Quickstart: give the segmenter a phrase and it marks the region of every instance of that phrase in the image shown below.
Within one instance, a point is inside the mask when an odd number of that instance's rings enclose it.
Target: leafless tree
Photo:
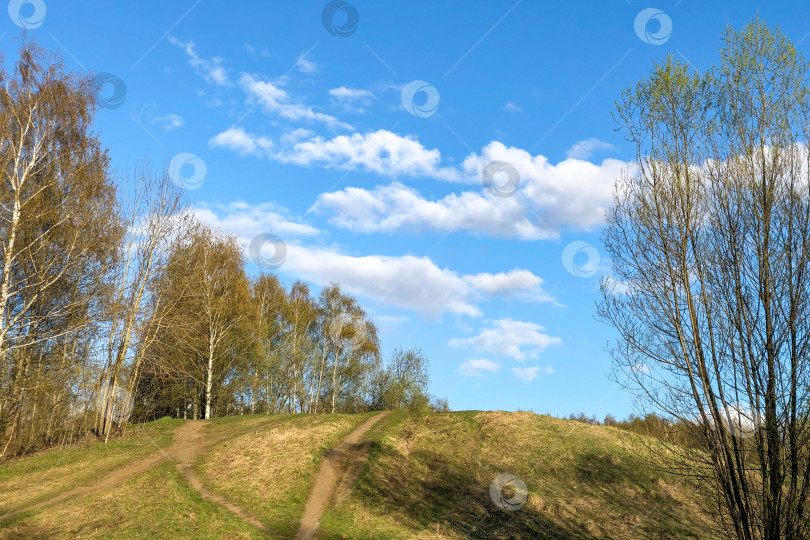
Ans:
[[[668,462],[682,474],[709,482],[717,499],[717,513],[726,532],[742,539],[807,538],[810,534],[807,500],[810,487],[810,395],[810,177],[808,173],[808,64],[779,30],[772,30],[757,18],[741,31],[727,30],[720,65],[704,73],[670,58],[622,95],[616,118],[638,152],[634,167],[617,183],[615,205],[609,214],[604,243],[613,263],[614,277],[603,282],[604,298],[600,306],[600,316],[617,330],[619,338],[612,350],[619,371],[645,404],[689,427],[695,446],[668,445]]]

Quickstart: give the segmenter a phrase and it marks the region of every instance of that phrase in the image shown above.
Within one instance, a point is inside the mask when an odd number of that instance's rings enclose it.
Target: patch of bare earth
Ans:
[[[390,413],[386,410],[370,418],[344,438],[324,457],[319,470],[314,480],[312,491],[307,502],[296,539],[308,539],[314,536],[318,528],[321,517],[331,497],[339,475],[345,470],[344,480],[338,488],[336,500],[340,503],[347,496],[358,477],[368,457],[369,447],[360,444],[361,438],[378,422]]]

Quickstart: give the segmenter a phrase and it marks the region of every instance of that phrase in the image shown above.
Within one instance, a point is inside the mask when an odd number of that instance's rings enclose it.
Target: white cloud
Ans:
[[[396,177],[404,175],[429,177],[447,180],[459,179],[459,172],[454,169],[441,167],[441,156],[438,150],[425,148],[413,137],[403,137],[385,130],[381,130],[365,134],[339,135],[331,139],[316,137],[294,143],[291,147],[271,153],[266,152],[268,139],[247,133],[240,128],[232,128],[213,137],[208,143],[214,147],[219,146],[231,148],[243,154],[252,154],[287,163],[294,163],[302,166],[321,165],[331,169],[354,170],[359,169],[383,175]],[[229,144],[230,140],[238,136],[238,144]],[[263,91],[268,94],[274,91],[266,87]],[[265,144],[257,144],[262,139]]]
[[[482,376],[484,371],[491,372],[497,372],[500,368],[500,364],[487,359],[469,359],[458,366],[457,372],[464,376],[473,376],[478,377]]]
[[[153,119],[153,123],[159,124],[167,131],[178,128],[183,126],[185,122],[182,116],[170,113],[164,116],[156,117]]]
[[[255,47],[249,43],[245,42],[244,41],[243,46],[246,51],[252,55],[258,55],[264,57],[271,57],[270,49],[264,48],[260,50]]]
[[[286,146],[291,146],[303,139],[311,138],[315,133],[311,130],[302,128],[298,128],[291,131],[286,132],[282,135],[281,140],[282,144]]]
[[[288,240],[295,238],[310,237],[320,234],[319,230],[312,226],[291,220],[287,215],[286,210],[271,203],[250,204],[243,202],[234,202],[224,205],[215,205],[203,202],[198,202],[194,211],[197,218],[204,223],[248,240],[260,232],[268,232]]]
[[[267,138],[254,136],[247,133],[241,128],[229,128],[229,129],[216,135],[209,140],[209,146],[214,147],[224,147],[236,152],[240,155],[256,155],[267,156],[272,154],[273,141]]]
[[[563,229],[590,230],[602,224],[606,209],[612,204],[614,182],[628,166],[625,162],[614,159],[607,159],[598,164],[578,159],[569,158],[556,164],[551,164],[545,156],[531,154],[525,150],[506,146],[495,140],[483,148],[480,154],[472,154],[465,159],[462,166],[469,175],[478,178],[485,167],[494,160],[508,163],[518,171],[520,178],[518,190],[511,198],[515,198],[527,207],[527,219],[543,220],[537,226],[552,231],[555,236]]]
[[[543,280],[528,270],[513,269],[512,271],[497,274],[481,273],[472,276],[470,280],[474,287],[491,296],[498,296],[507,298],[518,297],[528,301],[537,301],[554,302],[554,299],[541,289]]]
[[[515,376],[527,382],[530,382],[538,377],[541,370],[545,374],[550,375],[554,373],[553,369],[548,366],[542,368],[538,366],[531,366],[533,367],[518,368],[513,366],[512,371]]]
[[[364,113],[365,111],[361,105],[366,105],[370,104],[375,95],[371,91],[363,89],[349,88],[345,86],[330,89],[329,94],[332,99],[332,103],[341,106],[346,112],[353,113]]]
[[[505,109],[510,112],[522,112],[523,110],[520,106],[513,102],[509,101],[507,101],[504,106]]]
[[[426,199],[415,189],[396,183],[371,189],[349,188],[320,195],[312,209],[318,213],[331,215],[330,223],[357,232],[389,232],[426,229],[440,231],[464,230],[482,236],[528,240],[555,239],[565,230],[588,231],[602,224],[606,210],[612,203],[614,181],[628,165],[623,161],[608,159],[597,165],[586,161],[570,158],[553,165],[542,155],[533,156],[524,150],[491,141],[479,154],[468,155],[455,175],[442,168],[442,177],[479,183],[482,170],[492,161],[502,161],[514,166],[520,177],[517,190],[511,197],[501,197],[483,187],[478,191],[464,191],[433,200]]]
[[[503,273],[460,274],[447,268],[440,268],[426,256],[418,257],[410,255],[394,256],[371,255],[361,256],[347,254],[336,248],[316,247],[300,245],[300,239],[320,234],[317,229],[288,217],[286,210],[271,203],[254,205],[238,202],[225,205],[198,204],[195,213],[201,221],[238,236],[245,247],[259,233],[271,233],[281,238],[287,246],[287,257],[278,271],[323,286],[333,282],[339,283],[349,293],[367,298],[381,305],[386,304],[418,312],[429,318],[435,318],[446,312],[476,317],[483,315],[477,304],[493,297],[528,299],[535,301],[553,301],[542,288],[542,279],[526,270],[516,269]]]
[[[598,150],[615,150],[614,145],[600,140],[596,138],[591,138],[577,142],[566,153],[567,158],[587,160]]]
[[[396,232],[404,230],[420,231],[424,229],[442,231],[460,230],[483,236],[529,240],[554,238],[557,232],[538,221],[516,197],[501,198],[485,190],[480,193],[468,191],[450,194],[440,199],[432,201],[426,199],[416,190],[396,182],[386,186],[378,186],[371,190],[352,187],[320,195],[311,209],[320,214],[328,214],[333,225],[357,232]]]
[[[229,86],[231,83],[228,76],[228,72],[222,65],[223,59],[217,56],[210,59],[201,58],[195,51],[195,46],[193,41],[183,42],[173,36],[169,36],[169,42],[183,49],[189,57],[189,63],[195,70],[195,72],[202,76],[210,84],[221,86]]]
[[[318,163],[328,167],[348,170],[353,169],[361,169],[383,175],[396,177],[402,175],[421,176],[451,180],[457,178],[457,170],[440,167],[441,155],[437,149],[427,149],[413,137],[403,137],[386,130],[379,131],[364,134],[340,135],[328,140],[318,137],[295,144],[292,149],[278,156],[279,160],[306,166]]]
[[[491,321],[491,327],[482,331],[476,336],[469,338],[456,338],[449,341],[448,346],[460,348],[473,348],[487,351],[500,356],[510,356],[523,362],[527,357],[535,358],[549,346],[562,344],[561,338],[551,336],[545,333],[545,328],[534,323],[521,321],[506,318],[498,320]]]
[[[370,90],[349,88],[345,86],[340,86],[342,87],[334,88],[329,90],[329,95],[338,100],[354,101],[359,100],[364,101],[374,97],[374,95]]]
[[[480,185],[480,189],[452,193],[439,199],[428,200],[416,190],[397,183],[372,189],[350,188],[321,195],[311,210],[331,215],[330,223],[357,232],[394,232],[402,229],[448,231],[463,230],[482,236],[528,240],[557,239],[564,230],[589,231],[603,224],[606,210],[612,205],[614,183],[628,167],[627,162],[608,158],[597,164],[571,157],[553,165],[546,157],[492,141],[479,152],[468,155],[459,167],[443,166],[439,149],[425,147],[414,137],[400,135],[384,130],[362,134],[340,135],[327,139],[319,136],[301,140],[282,138],[283,147],[273,152],[267,150],[269,140],[238,129],[239,144],[227,144],[231,129],[211,139],[211,146],[226,146],[245,154],[249,153],[285,163],[348,170],[359,170],[388,177],[412,176]],[[514,167],[520,178],[513,196],[501,197],[481,184],[482,171],[494,161],[502,161]],[[263,90],[268,95],[283,91],[271,85]]]
[[[313,73],[317,71],[318,65],[315,61],[308,57],[310,53],[306,52],[299,55],[296,64],[296,66],[300,72],[305,73]]]
[[[380,304],[384,303],[415,311],[429,318],[436,318],[446,312],[477,317],[483,315],[477,304],[483,299],[492,296],[492,288],[487,284],[488,280],[500,281],[502,274],[487,275],[483,274],[463,275],[446,268],[440,268],[427,257],[370,255],[364,256],[354,256],[345,254],[333,249],[304,247],[299,245],[288,245],[287,259],[280,270],[320,285],[337,282],[350,293],[368,298]],[[526,283],[514,283],[508,288],[497,288],[495,294],[499,296],[526,296],[539,297],[548,296],[537,286],[531,286]]]
[[[332,128],[353,129],[350,125],[340,121],[333,116],[319,112],[308,106],[295,102],[287,92],[272,82],[260,80],[250,74],[242,73],[239,80],[240,85],[249,97],[249,101],[256,100],[260,103],[265,112],[276,114],[282,118],[293,121],[306,121],[321,122]]]

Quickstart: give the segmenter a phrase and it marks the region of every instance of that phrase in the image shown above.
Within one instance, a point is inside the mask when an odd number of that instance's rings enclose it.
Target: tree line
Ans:
[[[125,171],[113,171],[107,150],[92,127],[100,89],[91,74],[67,72],[59,57],[26,40],[12,66],[0,65],[0,256],[0,460],[92,433],[105,438],[128,421],[144,421],[165,416],[197,418],[246,413],[333,413],[389,408],[427,408],[427,360],[420,350],[397,350],[384,364],[377,328],[356,300],[334,283],[322,289],[316,298],[300,280],[286,289],[275,274],[247,274],[245,254],[237,239],[197,221],[182,188],[173,182],[167,170],[144,165]]]

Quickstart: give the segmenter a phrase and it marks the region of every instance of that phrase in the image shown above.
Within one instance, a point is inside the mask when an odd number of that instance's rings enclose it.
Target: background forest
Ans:
[[[105,147],[93,130],[93,117],[98,108],[98,83],[90,73],[67,73],[58,59],[31,42],[24,41],[15,65],[0,69],[0,171],[0,365],[0,460],[79,437],[88,432],[104,437],[128,421],[145,421],[165,416],[197,418],[247,413],[280,413],[352,412],[373,409],[427,407],[427,361],[420,350],[397,350],[384,366],[377,329],[355,298],[343,293],[337,283],[323,289],[316,299],[302,281],[286,289],[274,274],[247,275],[245,250],[236,239],[195,221],[181,186],[174,183],[169,170],[144,164],[127,171],[112,171]],[[266,254],[256,252],[260,266]]]

